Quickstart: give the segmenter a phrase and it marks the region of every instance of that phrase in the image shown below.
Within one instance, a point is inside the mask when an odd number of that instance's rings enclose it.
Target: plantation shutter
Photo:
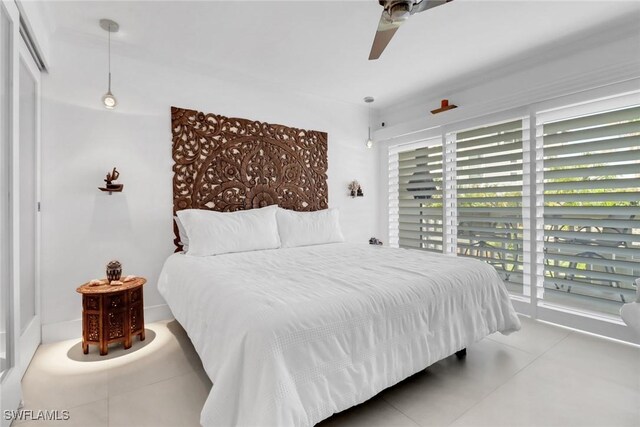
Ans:
[[[457,218],[457,255],[479,259],[494,266],[512,293],[523,294],[524,247],[523,234],[523,120],[516,120],[495,125],[477,128],[457,133],[455,139],[455,163]]]
[[[389,176],[389,191],[390,241],[391,245],[406,248],[411,248],[439,252],[443,252],[443,161],[441,140],[439,137],[422,143],[423,147],[404,149],[400,148],[390,153]]]
[[[538,131],[543,137],[544,220],[544,299],[577,308],[613,314],[617,314],[622,303],[632,301],[635,295],[632,283],[640,274],[640,106],[541,123]]]

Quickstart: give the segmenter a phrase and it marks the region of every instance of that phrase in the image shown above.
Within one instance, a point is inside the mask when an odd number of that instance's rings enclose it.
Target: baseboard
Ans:
[[[577,311],[573,312],[569,309],[558,306],[554,306],[543,301],[538,302],[539,305],[534,309],[526,299],[521,297],[516,297],[512,295],[511,300],[513,306],[517,313],[530,317],[534,319],[580,331],[610,339],[621,341],[635,345],[640,347],[640,335],[636,334],[632,329],[628,327],[620,320],[617,321],[594,317]]]
[[[80,339],[82,331],[82,321],[80,317],[78,319],[42,325],[42,343],[48,343],[73,339]],[[156,321],[173,319],[173,316],[167,304],[145,307],[144,310],[145,323],[151,323]]]

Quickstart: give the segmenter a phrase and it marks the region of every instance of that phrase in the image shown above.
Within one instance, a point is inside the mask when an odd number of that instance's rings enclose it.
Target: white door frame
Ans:
[[[1,0],[0,7],[8,18],[11,27],[10,54],[11,65],[10,88],[11,99],[10,103],[11,127],[10,148],[11,156],[9,160],[11,167],[10,186],[11,224],[11,248],[12,258],[10,267],[9,302],[9,321],[6,329],[11,332],[11,338],[7,345],[7,355],[11,354],[12,366],[8,368],[0,382],[0,392],[2,399],[0,403],[2,414],[0,418],[0,426],[5,427],[11,423],[4,416],[4,410],[15,410],[19,405],[22,395],[20,382],[22,375],[19,346],[20,328],[20,305],[19,294],[20,272],[19,239],[19,214],[19,110],[19,64],[18,43],[20,39],[19,30],[19,13],[14,1],[6,0]]]
[[[35,282],[34,299],[35,297],[35,313],[29,324],[21,334],[19,346],[19,362],[18,366],[21,372],[20,377],[23,376],[35,352],[41,341],[40,289],[40,263],[41,229],[40,211],[39,207],[41,187],[41,140],[40,136],[41,118],[41,74],[30,51],[22,37],[20,37],[19,43],[19,59],[26,67],[35,83],[35,91],[36,95],[35,104],[35,118],[36,122],[35,137],[35,179],[36,189],[35,194],[36,198],[35,203],[37,211],[36,213],[34,254],[35,268],[34,276]]]

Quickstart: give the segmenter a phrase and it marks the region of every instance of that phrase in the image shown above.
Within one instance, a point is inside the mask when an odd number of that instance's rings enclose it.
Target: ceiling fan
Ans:
[[[379,4],[384,7],[379,23],[370,54],[368,60],[373,60],[378,59],[401,24],[405,22],[411,15],[428,10],[452,1],[453,0],[379,0]]]

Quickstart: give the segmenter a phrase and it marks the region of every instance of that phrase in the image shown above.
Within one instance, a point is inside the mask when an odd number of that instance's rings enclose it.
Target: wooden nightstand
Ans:
[[[83,335],[82,346],[84,354],[88,354],[89,344],[99,345],[100,355],[106,355],[108,351],[108,344],[116,342],[123,342],[125,350],[132,346],[132,337],[138,335],[141,341],[145,339],[143,303],[143,286],[146,282],[145,278],[139,277],[122,285],[91,285],[87,283],[77,288],[77,292],[83,295]]]

